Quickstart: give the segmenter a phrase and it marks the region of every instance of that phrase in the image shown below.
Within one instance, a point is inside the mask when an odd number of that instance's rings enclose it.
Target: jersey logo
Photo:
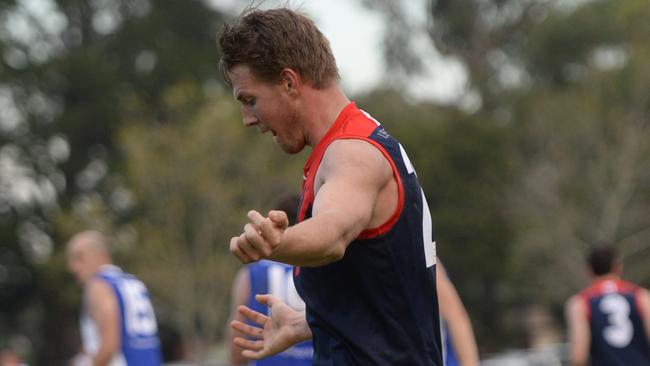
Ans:
[[[383,128],[381,128],[378,132],[377,130],[377,135],[385,139],[388,139],[390,136],[387,131]]]

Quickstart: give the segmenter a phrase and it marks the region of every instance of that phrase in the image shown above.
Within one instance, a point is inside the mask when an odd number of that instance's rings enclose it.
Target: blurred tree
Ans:
[[[507,84],[520,77],[522,64],[521,48],[525,45],[527,32],[546,13],[553,2],[552,0],[424,0],[416,2],[396,2],[388,0],[360,0],[367,6],[384,14],[391,21],[387,28],[384,45],[384,50],[387,60],[387,66],[391,74],[416,75],[423,71],[420,48],[414,41],[417,35],[425,35],[440,54],[461,63],[469,77],[466,93],[477,93],[484,108],[493,108],[493,103],[498,103],[500,99],[498,95],[503,81]],[[418,21],[413,20],[417,18],[423,18]]]
[[[170,123],[161,98],[168,86],[181,82],[204,84],[216,83],[214,35],[223,15],[201,1],[97,0],[0,1],[0,184],[0,235],[3,239],[0,249],[0,273],[7,269],[9,276],[0,276],[0,296],[3,304],[1,317],[12,320],[0,326],[0,342],[7,337],[26,333],[33,344],[33,354],[27,360],[37,364],[57,363],[74,349],[46,340],[59,339],[61,324],[76,320],[54,294],[71,289],[71,278],[66,276],[60,251],[61,244],[71,232],[83,228],[83,221],[69,222],[65,228],[57,226],[89,207],[104,207],[109,219],[119,223],[129,211],[120,206],[126,191],[121,179],[115,178],[122,165],[115,143],[116,134],[125,120],[122,103],[125,95],[136,94],[149,111],[157,116],[150,123]],[[200,95],[194,103],[202,103]]]

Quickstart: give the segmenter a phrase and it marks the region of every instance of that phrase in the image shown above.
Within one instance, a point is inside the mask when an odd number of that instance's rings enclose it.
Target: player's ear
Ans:
[[[290,68],[284,68],[281,72],[280,77],[281,83],[284,90],[291,95],[298,95],[301,84],[301,79],[299,74],[294,70]]]

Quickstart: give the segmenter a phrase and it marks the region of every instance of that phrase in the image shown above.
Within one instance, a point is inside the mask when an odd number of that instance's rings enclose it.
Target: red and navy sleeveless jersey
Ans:
[[[411,163],[401,145],[374,119],[350,103],[340,114],[328,132],[312,152],[305,166],[302,195],[298,222],[311,218],[314,199],[314,179],[324,153],[331,142],[340,139],[357,139],[366,141],[376,147],[385,157],[392,167],[394,177],[398,185],[398,208],[389,220],[381,226],[363,231],[348,247],[342,259],[336,262],[316,267],[295,267],[294,272],[296,286],[306,305],[307,320],[313,335],[314,365],[377,365],[442,366],[440,326],[436,286],[435,249],[430,213],[423,192]]]
[[[249,264],[247,268],[249,275],[250,291],[246,306],[261,313],[265,314],[269,312],[269,308],[255,300],[255,294],[270,294],[280,299],[293,308],[300,311],[304,310],[304,303],[297,293],[292,276],[292,267],[289,265],[268,260],[263,260]],[[256,366],[311,366],[312,362],[313,350],[311,341],[305,341],[297,344],[282,352],[276,355],[259,360],[253,360],[250,364]],[[253,321],[248,321],[249,324],[255,325]]]
[[[633,366],[650,365],[650,346],[644,328],[643,321],[650,321],[650,319],[642,319],[637,302],[637,297],[643,289],[635,285],[621,280],[605,279],[595,282],[580,293],[580,297],[585,301],[591,332],[590,358],[592,366]]]

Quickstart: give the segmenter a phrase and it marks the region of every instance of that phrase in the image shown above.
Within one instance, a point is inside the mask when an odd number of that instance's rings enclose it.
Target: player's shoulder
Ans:
[[[585,310],[588,298],[584,289],[568,298],[565,303],[565,307],[566,311],[575,313],[576,312],[581,312]]]
[[[623,280],[617,280],[616,283],[619,289],[619,291],[624,292],[629,292],[634,293],[641,292],[645,289],[644,288],[632,282]]]
[[[103,278],[98,276],[94,276],[87,281],[85,285],[85,291],[87,295],[91,298],[100,298],[112,294],[113,292],[111,284]]]
[[[650,308],[650,291],[647,289],[642,287],[638,287],[637,292],[637,297],[638,301],[641,305],[646,306],[649,310]]]
[[[375,168],[383,166],[388,166],[385,156],[377,145],[369,140],[363,139],[346,138],[334,140],[326,149],[321,164],[327,166],[353,166],[360,169],[367,168]]]

